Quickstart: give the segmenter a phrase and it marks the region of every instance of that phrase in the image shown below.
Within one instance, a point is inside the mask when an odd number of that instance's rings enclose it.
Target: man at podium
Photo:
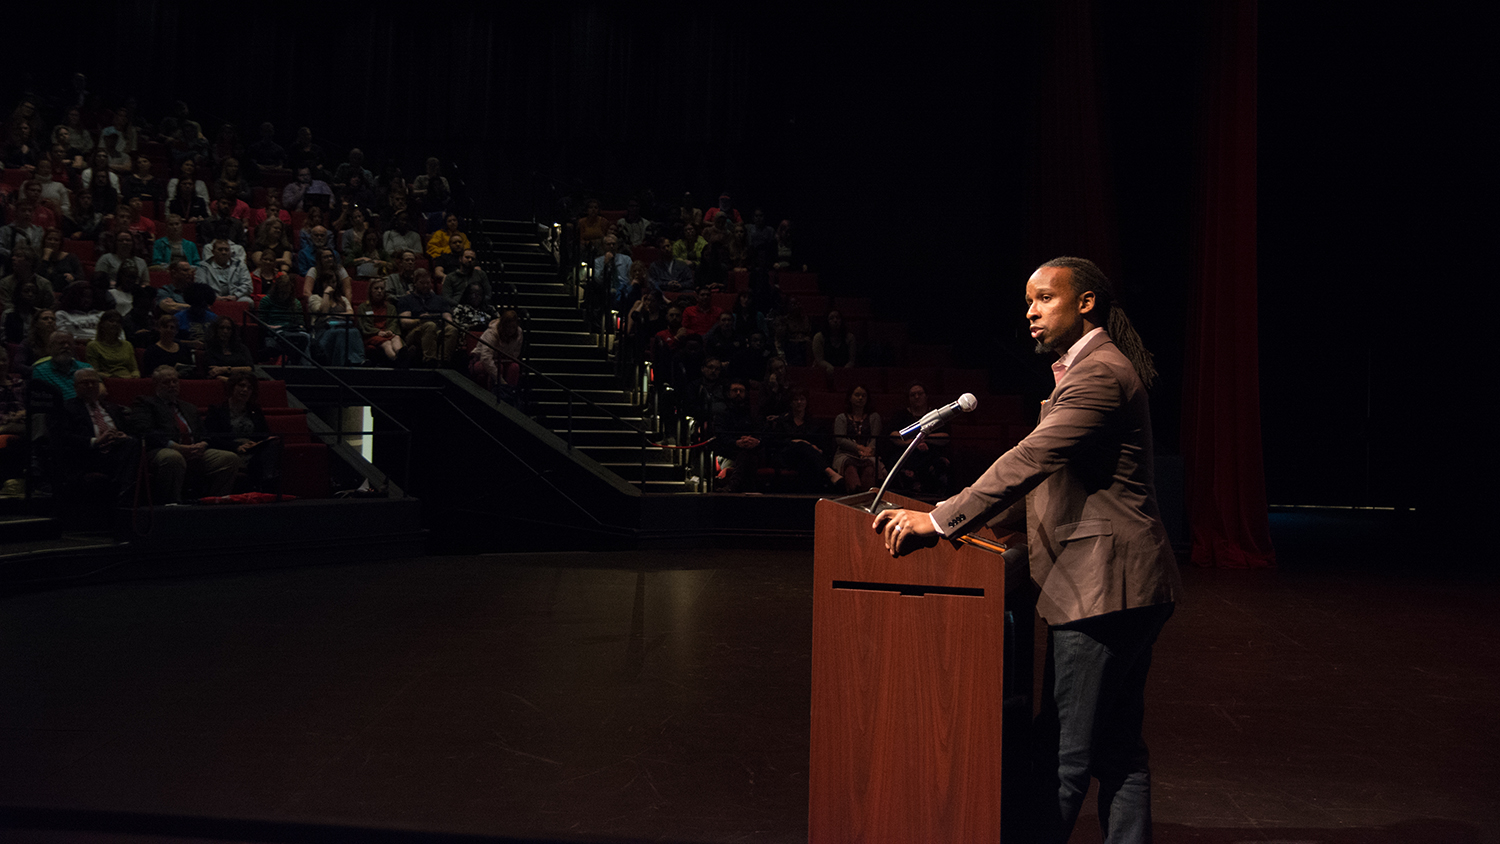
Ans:
[[[889,509],[873,522],[893,555],[961,536],[1025,501],[1030,573],[1039,590],[1037,610],[1049,627],[1042,710],[1037,722],[1038,842],[1067,842],[1092,777],[1100,781],[1099,820],[1107,843],[1150,841],[1150,780],[1147,749],[1142,737],[1145,683],[1153,646],[1181,591],[1180,575],[1154,498],[1153,452],[1147,389],[1156,374],[1151,357],[1116,301],[1111,283],[1094,263],[1064,256],[1043,264],[1026,283],[1027,318],[1038,353],[1054,353],[1055,386],[1031,435],[1001,456],[974,484],[928,513]]]

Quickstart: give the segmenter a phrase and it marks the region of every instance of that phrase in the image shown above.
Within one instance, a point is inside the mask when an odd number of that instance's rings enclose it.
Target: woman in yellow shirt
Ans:
[[[105,377],[140,378],[134,345],[123,339],[123,317],[115,310],[103,312],[99,319],[96,337],[86,345],[86,358],[88,363]]]

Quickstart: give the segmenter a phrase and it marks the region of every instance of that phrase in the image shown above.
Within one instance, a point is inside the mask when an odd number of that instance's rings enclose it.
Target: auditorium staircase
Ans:
[[[525,378],[524,408],[533,418],[597,463],[645,493],[682,493],[698,491],[676,449],[658,447],[665,436],[631,372],[623,370],[608,346],[608,339],[598,325],[591,325],[581,309],[573,281],[561,266],[552,234],[532,221],[482,219],[475,245],[480,265],[496,280],[503,278],[513,286],[516,293],[503,297],[521,313],[525,338],[525,362],[536,371]]]

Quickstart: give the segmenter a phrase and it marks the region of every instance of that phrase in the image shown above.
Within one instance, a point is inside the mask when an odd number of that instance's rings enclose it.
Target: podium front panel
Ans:
[[[1004,566],[1000,556],[946,543],[893,560],[870,527],[874,516],[834,500],[817,504],[817,543],[815,561],[809,836],[812,842],[998,841],[1000,833],[1000,780],[1003,689]],[[927,510],[922,503],[898,498],[899,506]]]

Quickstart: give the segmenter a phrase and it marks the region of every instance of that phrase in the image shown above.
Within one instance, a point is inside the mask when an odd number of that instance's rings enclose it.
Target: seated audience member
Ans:
[[[704,248],[707,244],[706,240],[697,233],[696,227],[687,224],[683,229],[682,238],[673,243],[671,249],[673,257],[677,260],[687,264],[696,274],[698,270]]]
[[[312,167],[326,159],[320,145],[314,142],[311,129],[305,125],[298,129],[293,144],[287,153],[287,165],[294,171],[304,166]]]
[[[798,300],[794,297],[788,297],[785,312],[774,320],[775,343],[778,353],[787,360],[788,364],[795,366],[801,366],[809,364],[812,334],[811,322],[802,311]]]
[[[374,207],[379,199],[372,182],[367,180],[359,174],[354,174],[349,177],[349,182],[343,186],[335,186],[336,194],[340,203],[355,206]]]
[[[390,227],[382,234],[382,245],[386,254],[395,258],[401,251],[411,251],[414,255],[422,251],[422,245],[420,235],[411,228],[409,213],[400,210],[393,215]]]
[[[767,419],[768,424],[791,409],[790,404],[794,391],[783,368],[778,371],[767,371],[761,383],[761,394],[759,409],[761,415]]]
[[[197,224],[196,230],[198,242],[206,247],[218,239],[240,247],[242,255],[238,256],[242,259],[245,240],[245,234],[243,222],[233,216],[233,199],[227,195],[216,198],[210,207],[210,215]]]
[[[728,222],[739,223],[743,222],[739,212],[733,208],[730,196],[726,193],[719,196],[717,206],[709,208],[704,215],[703,220],[705,224],[712,225],[717,223],[718,217],[724,216],[727,224]]]
[[[34,221],[35,206],[25,201],[15,204],[12,222],[0,227],[0,262],[10,259],[14,252],[22,248],[28,248],[34,252],[41,250],[46,231]]]
[[[122,316],[127,315],[133,310],[139,297],[139,288],[145,287],[150,295],[149,301],[154,301],[155,291],[149,284],[149,280],[140,277],[137,263],[130,262],[122,265],[115,278],[113,287],[109,286],[110,282],[107,276],[96,272],[92,282],[100,299],[106,298]]]
[[[268,254],[274,263],[280,270],[289,272],[293,265],[293,252],[287,234],[288,226],[279,219],[271,218],[261,223],[256,232],[256,240],[248,256],[248,262],[258,268],[262,265],[260,258],[262,253]]]
[[[306,230],[306,241],[294,258],[292,273],[299,275],[307,275],[310,270],[317,265],[318,252],[325,249],[333,252],[336,264],[341,262],[337,252],[333,247],[333,240],[328,229],[322,225],[317,225]]]
[[[21,198],[19,202],[32,208],[32,214],[33,224],[44,230],[59,225],[61,217],[54,204],[44,201],[41,195],[41,184],[34,179],[28,179],[21,184],[20,194]],[[39,242],[32,245],[39,247]]]
[[[688,383],[683,392],[684,407],[688,414],[699,420],[709,423],[727,408],[727,395],[728,383],[723,374],[723,362],[715,358],[705,357],[699,368],[699,377]]]
[[[248,201],[252,195],[250,183],[241,174],[240,163],[237,158],[231,157],[225,160],[218,179],[214,183],[212,193],[216,196],[229,196],[234,204],[232,215],[243,222],[248,231],[252,228],[248,222],[250,211]]]
[[[35,321],[37,315],[43,310],[39,305],[38,287],[34,278],[21,284],[16,288],[12,304],[3,311],[3,334],[5,343],[18,344],[24,340]]]
[[[81,108],[73,107],[68,110],[62,129],[66,127],[68,140],[67,145],[71,152],[82,155],[91,155],[97,146],[93,135],[83,123]]]
[[[302,303],[295,294],[293,281],[286,274],[279,274],[257,305],[257,314],[266,325],[265,346],[278,349],[291,356],[291,363],[302,364],[305,358],[309,358],[312,338],[306,327],[306,317]]]
[[[892,488],[911,492],[942,495],[947,492],[949,460],[947,455],[950,432],[941,428],[926,435],[906,460],[892,482]],[[893,414],[888,424],[892,461],[903,453],[916,435],[903,438],[900,431],[921,419],[931,410],[925,385],[915,381],[907,387],[907,406]]]
[[[193,158],[187,158],[180,161],[178,175],[167,182],[165,191],[166,195],[174,197],[178,196],[178,188],[183,182],[191,185],[194,194],[201,199],[205,207],[209,206],[212,201],[207,184],[202,180],[198,178],[196,173],[197,167]]]
[[[138,150],[138,130],[131,122],[129,110],[123,107],[115,110],[114,122],[100,132],[100,148],[108,154],[108,165],[113,172],[129,172],[132,167],[133,154]]]
[[[309,296],[319,292],[331,285],[337,288],[339,296],[345,299],[352,299],[352,284],[348,272],[340,265],[336,254],[330,248],[323,248],[316,253],[314,264],[305,272],[302,296]]]
[[[253,490],[264,492],[279,492],[283,443],[281,438],[272,434],[265,416],[258,403],[258,380],[249,370],[236,370],[225,378],[226,402],[210,408],[205,416],[203,425],[209,447],[238,455],[244,464],[248,482]]]
[[[489,279],[485,271],[477,265],[477,257],[473,248],[465,248],[462,253],[457,268],[444,276],[442,287],[444,296],[458,304],[483,309],[493,307],[493,293]]]
[[[720,490],[726,492],[739,492],[751,485],[756,472],[768,463],[768,453],[761,419],[753,413],[748,400],[748,385],[741,380],[731,380],[727,386],[725,408],[714,416],[712,431],[714,438],[713,451],[722,461]]]
[[[363,166],[364,154],[359,148],[353,148],[350,152],[346,161],[336,168],[333,179],[333,187],[342,187],[348,185],[351,177],[358,176],[367,184],[374,181],[374,175]]]
[[[333,228],[341,232],[339,239],[339,251],[346,255],[359,252],[366,235],[374,233],[374,228],[369,224],[363,207],[356,205],[344,205],[339,217],[334,221]]]
[[[149,253],[150,246],[156,236],[156,223],[144,215],[142,199],[133,198],[129,200],[122,200],[116,211],[114,225],[117,232],[127,230],[133,234],[138,244],[137,253],[143,255]]]
[[[208,376],[213,378],[226,379],[234,373],[251,374],[254,363],[252,354],[249,349],[240,339],[236,324],[230,318],[221,316],[214,321],[205,340],[204,353],[204,363]]]
[[[169,282],[156,290],[156,307],[167,314],[173,314],[188,307],[185,294],[189,287],[196,282],[196,267],[185,261],[174,261],[168,266]]]
[[[825,319],[825,327],[813,337],[811,347],[813,363],[829,373],[837,368],[847,368],[856,366],[856,339],[844,324],[840,310],[834,309],[829,311]]]
[[[231,243],[222,237],[212,241],[211,256],[198,264],[195,273],[195,282],[212,290],[216,298],[253,304],[251,276],[242,260],[235,260],[232,256]]]
[[[248,231],[259,231],[261,226],[269,220],[279,220],[285,229],[289,231],[291,224],[291,215],[281,205],[281,201],[278,195],[273,191],[266,196],[266,206],[262,208],[251,208],[243,220]]]
[[[650,358],[657,371],[665,378],[659,384],[671,383],[676,385],[685,371],[686,363],[682,358],[690,343],[691,333],[682,324],[683,305],[674,302],[665,312],[665,326],[650,338]]]
[[[881,415],[868,409],[869,391],[862,385],[856,385],[849,392],[846,402],[846,410],[835,418],[833,428],[836,449],[832,463],[832,468],[844,478],[845,492],[859,492],[876,486],[883,477],[883,468],[876,451],[883,433]]]
[[[183,222],[195,224],[200,223],[208,217],[208,204],[206,200],[195,192],[191,183],[186,181],[179,181],[170,195],[167,206],[169,212],[178,216]]]
[[[630,248],[642,245],[646,241],[649,231],[654,224],[641,215],[640,202],[634,198],[627,202],[625,215],[615,222],[615,233],[621,243]]]
[[[136,255],[136,245],[134,239],[126,234],[117,232],[114,239],[112,252],[100,256],[95,264],[95,272],[106,274],[111,281],[116,279],[121,266],[126,263],[134,264],[138,277],[149,277],[149,268],[145,261]]]
[[[136,349],[143,349],[155,341],[157,335],[156,321],[160,313],[156,307],[156,290],[147,284],[137,284],[126,292],[131,296],[131,306],[124,315],[124,327],[125,337]],[[126,274],[122,273],[124,279]]]
[[[419,350],[424,364],[438,366],[450,360],[462,341],[462,331],[451,321],[454,303],[433,291],[432,277],[425,269],[417,268],[414,275],[413,290],[398,300],[397,305],[406,344]]]
[[[365,343],[367,357],[375,357],[377,352],[384,357],[384,362],[393,365],[403,362],[402,353],[404,346],[395,302],[388,297],[386,280],[377,278],[370,283],[368,291],[368,300],[357,309],[358,324]]]
[[[754,331],[744,343],[736,346],[728,362],[730,375],[752,383],[761,382],[766,376],[768,363],[772,356],[763,334]]]
[[[783,219],[777,228],[775,242],[775,248],[776,252],[774,266],[777,270],[788,270],[799,269],[803,272],[807,272],[807,264],[798,265],[793,250],[791,224],[790,220]]]
[[[170,189],[159,179],[153,175],[151,161],[146,155],[137,155],[134,160],[134,171],[122,180],[120,191],[121,198],[127,201],[133,198],[137,198],[154,203],[159,206],[164,205]]]
[[[60,412],[48,417],[48,427],[54,442],[63,452],[70,481],[85,474],[101,474],[113,480],[113,498],[128,502],[133,491],[140,457],[141,442],[130,434],[130,420],[126,409],[103,397],[103,376],[92,369],[82,367],[72,374],[75,396],[64,401]]]
[[[100,317],[95,338],[87,344],[85,357],[90,366],[104,377],[141,378],[135,355],[135,347],[123,337],[124,318],[117,310],[105,311]]]
[[[392,265],[388,257],[380,247],[380,236],[373,228],[367,228],[360,243],[353,249],[345,253],[345,270],[357,278],[368,279],[378,278],[389,273]]]
[[[325,250],[319,256],[321,274],[317,278],[309,277],[313,292],[307,298],[308,311],[315,317],[315,349],[320,359],[326,364],[336,366],[361,366],[365,360],[363,339],[354,318],[354,310],[349,297],[343,290],[349,283],[346,273],[341,281],[333,271],[343,269],[332,262],[331,251]]]
[[[414,290],[415,274],[417,270],[415,252],[407,249],[393,255],[395,262],[395,271],[388,275],[385,280],[388,294],[394,298],[399,298]]]
[[[772,461],[778,467],[796,472],[799,487],[804,491],[819,491],[843,488],[843,476],[830,466],[827,452],[830,446],[827,428],[808,415],[808,393],[799,388],[789,391],[786,412],[775,418],[768,427],[772,442]]]
[[[433,264],[433,270],[437,282],[441,284],[447,272],[457,268],[458,260],[463,251],[471,248],[470,240],[459,229],[459,218],[452,213],[445,216],[444,228],[433,233],[427,242],[426,251]]]
[[[521,372],[520,362],[523,344],[522,328],[516,311],[507,309],[499,318],[492,320],[481,336],[471,355],[470,374],[480,383],[492,391],[502,384],[509,388],[515,388],[519,383]]]
[[[413,180],[411,187],[411,197],[428,221],[429,230],[439,226],[448,208],[451,198],[451,190],[448,180],[441,175],[441,165],[439,159],[430,156],[425,163],[425,173]]]
[[[183,293],[189,308],[178,311],[175,316],[180,341],[190,345],[195,349],[202,349],[213,323],[219,316],[210,310],[216,299],[213,289],[207,285],[195,282]]]
[[[700,336],[705,335],[719,322],[720,316],[725,312],[712,304],[712,295],[705,291],[698,294],[692,304],[683,311],[683,325],[691,332]]]
[[[122,185],[119,176],[109,168],[109,154],[101,149],[96,149],[89,157],[89,166],[82,171],[80,184],[91,189],[100,184],[99,177],[103,176],[103,181],[113,193],[118,201],[120,189]],[[101,208],[114,208],[116,203],[101,206]]]
[[[186,344],[178,342],[179,327],[176,316],[164,314],[156,319],[157,336],[155,341],[145,347],[142,364],[143,371],[150,372],[161,366],[173,366],[181,373],[191,376],[197,373],[193,349]]]
[[[600,212],[600,205],[597,199],[589,198],[585,204],[585,212],[575,223],[575,227],[582,259],[589,260],[601,253],[604,238],[609,229],[609,221]]]
[[[649,267],[643,262],[632,262],[627,278],[622,286],[615,287],[610,293],[612,306],[618,310],[631,311],[648,291],[655,292],[655,288],[651,286],[649,279]]]
[[[61,226],[66,239],[79,240],[96,240],[105,228],[106,220],[105,216],[97,210],[93,194],[88,191],[80,191],[74,198],[72,214],[64,217]]]
[[[154,475],[154,504],[180,503],[186,478],[190,475],[201,478],[203,496],[220,496],[229,494],[236,473],[242,465],[241,458],[233,452],[209,447],[205,430],[193,405],[180,399],[180,375],[172,365],[163,365],[152,370],[155,393],[137,397],[131,408],[131,423],[136,434],[143,438],[147,464]]]
[[[687,225],[698,225],[702,220],[704,215],[702,210],[693,206],[693,198],[690,192],[684,192],[683,196],[679,203],[674,223],[671,227],[672,231],[679,232]]]
[[[258,267],[251,273],[252,293],[258,302],[272,286],[278,277],[287,275],[279,264],[271,251],[265,251],[257,254]]]
[[[677,259],[672,252],[671,241],[664,237],[658,241],[659,258],[651,265],[647,278],[653,286],[662,291],[675,291],[685,289],[692,289],[695,283],[695,277],[692,268],[685,262]]]
[[[732,264],[730,256],[730,240],[733,234],[728,227],[728,216],[720,214],[700,239],[706,242],[702,250],[698,270],[698,287],[719,290],[726,286]]]
[[[750,335],[757,332],[769,337],[770,333],[763,314],[754,307],[751,293],[747,291],[742,291],[737,294],[736,301],[732,311],[736,336],[741,342],[748,340]]]
[[[168,214],[165,221],[165,235],[154,242],[153,247],[151,268],[164,268],[177,260],[184,260],[196,266],[202,261],[197,244],[183,237],[182,218],[179,214]]]
[[[621,296],[630,288],[633,262],[629,254],[621,251],[618,237],[612,233],[604,237],[602,243],[602,253],[593,260],[593,283],[596,290],[607,291],[611,303],[619,303]]]
[[[37,361],[44,359],[49,355],[48,346],[51,335],[56,332],[55,311],[51,309],[40,309],[33,318],[26,335],[17,348],[15,356],[10,362],[10,371],[29,377],[33,366]]]
[[[632,361],[643,361],[648,360],[652,338],[667,327],[666,318],[666,303],[661,293],[653,288],[646,286],[643,293],[631,304],[626,320],[627,347]]]
[[[66,216],[71,212],[70,195],[67,185],[54,179],[54,171],[50,161],[44,158],[37,165],[32,182],[36,185],[36,193],[41,202],[50,205],[56,214]]]
[[[285,186],[281,199],[281,206],[290,211],[306,210],[310,205],[310,197],[325,196],[331,201],[332,192],[326,181],[314,179],[310,166],[302,166],[297,171],[296,179]]]
[[[717,321],[711,329],[704,334],[704,345],[705,353],[711,356],[727,362],[734,358],[739,349],[735,336],[732,313],[720,311]]]
[[[50,279],[36,272],[35,268],[37,252],[23,242],[20,248],[11,257],[11,273],[0,280],[0,301],[7,303],[14,303],[16,299],[16,291],[23,285],[30,283],[36,286],[35,302],[37,307],[52,308],[56,299],[54,287]]]
[[[745,223],[745,244],[750,250],[750,267],[768,267],[775,262],[775,227],[765,223],[765,212],[757,208],[750,215],[750,222]]]
[[[32,366],[31,379],[33,385],[39,384],[50,390],[64,400],[74,398],[76,394],[73,377],[78,369],[89,368],[88,364],[76,361],[74,354],[74,345],[72,337],[64,331],[54,331],[47,339],[47,357],[36,360]]]
[[[105,311],[104,303],[97,301],[94,287],[85,281],[78,281],[70,285],[59,295],[55,314],[58,331],[67,333],[75,340],[85,343],[95,338],[100,317]]]
[[[263,122],[260,127],[259,134],[259,140],[247,149],[249,160],[262,170],[285,170],[286,158],[286,150],[275,141],[275,126],[270,122]]]
[[[743,224],[737,224],[733,229],[728,248],[729,267],[734,270],[748,270],[752,265],[752,257],[749,244],[747,227]]]

